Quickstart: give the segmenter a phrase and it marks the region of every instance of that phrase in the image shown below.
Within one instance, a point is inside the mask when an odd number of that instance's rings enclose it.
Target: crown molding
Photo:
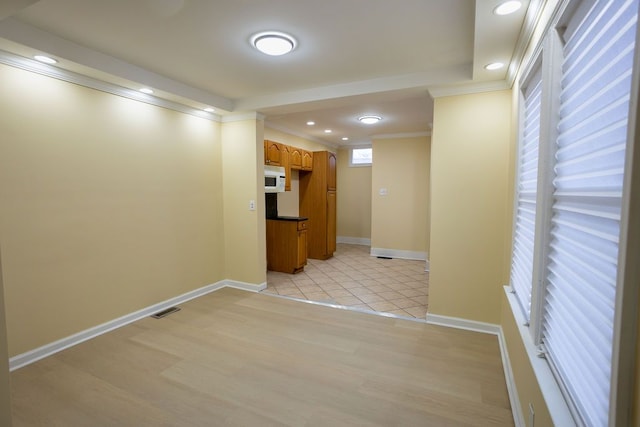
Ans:
[[[525,65],[524,63],[529,46],[534,39],[536,29],[541,21],[546,7],[549,2],[548,0],[531,0],[529,7],[525,16],[525,20],[518,38],[511,61],[511,65],[508,70],[506,80],[511,87]]]
[[[229,114],[222,116],[220,121],[223,123],[235,122],[249,120],[253,120],[264,121],[265,117],[263,114],[256,112],[247,112],[245,113],[241,113]]]
[[[321,144],[334,149],[338,149],[341,145],[329,142],[324,140],[300,133],[283,126],[274,124],[267,120],[265,123],[265,127],[282,132],[308,140]]]
[[[70,83],[93,89],[118,96],[183,113],[199,117],[207,120],[219,122],[222,117],[213,113],[209,113],[175,102],[164,99],[110,83],[40,62],[4,51],[0,50],[0,63],[16,68],[35,73]]]
[[[472,94],[510,89],[511,88],[511,84],[505,80],[499,80],[501,81],[496,81],[473,83],[455,85],[437,86],[428,88],[429,93],[434,99],[442,97]]]
[[[374,135],[370,138],[375,139],[395,139],[406,138],[425,137],[433,135],[431,131],[427,131],[423,132],[404,133],[388,134],[384,134]]]

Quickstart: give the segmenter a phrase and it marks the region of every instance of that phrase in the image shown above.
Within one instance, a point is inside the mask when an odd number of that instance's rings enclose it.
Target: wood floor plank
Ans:
[[[495,336],[428,325],[424,323],[338,309],[226,288],[182,304],[181,310],[162,319],[144,319],[66,350],[13,372],[11,376],[14,425],[169,426],[466,426],[478,425],[513,426],[497,340]]]

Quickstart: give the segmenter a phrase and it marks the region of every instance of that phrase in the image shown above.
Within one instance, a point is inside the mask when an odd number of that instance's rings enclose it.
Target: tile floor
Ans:
[[[381,259],[370,256],[370,247],[360,245],[338,244],[334,257],[325,261],[321,260],[309,259],[304,271],[295,275],[270,271],[267,275],[267,287],[263,292],[295,298],[340,305],[364,310],[388,313],[400,316],[425,319],[428,303],[428,283],[429,273],[425,271],[425,261],[394,259]]]

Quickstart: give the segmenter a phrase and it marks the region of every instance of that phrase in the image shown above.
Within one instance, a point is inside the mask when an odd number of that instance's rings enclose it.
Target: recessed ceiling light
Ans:
[[[279,56],[291,52],[297,45],[296,41],[292,36],[280,32],[271,31],[267,32],[263,32],[256,34],[251,38],[251,42],[254,47],[265,54],[273,56]]]
[[[315,122],[314,121],[308,121],[305,123],[309,126],[311,126],[315,125]]]
[[[43,55],[35,55],[34,58],[35,59],[41,62],[48,64],[56,64],[58,61],[56,59]]]
[[[208,107],[203,109],[205,110],[203,111],[210,113],[214,112],[215,110],[214,108]]]
[[[358,118],[359,121],[365,124],[374,124],[378,122],[383,119],[379,116],[370,115],[366,115]]]
[[[348,141],[350,139],[347,137],[342,137],[341,139],[344,141]]]
[[[494,62],[496,63],[491,63],[486,65],[484,68],[491,71],[500,69],[504,67],[504,64],[500,62]]]
[[[332,130],[330,129],[325,129],[324,132],[325,133],[330,134],[328,133],[332,133]]]
[[[507,15],[515,12],[520,9],[522,5],[521,1],[511,0],[503,3],[496,7],[493,12],[497,15]]]
[[[144,88],[139,89],[140,92],[147,94],[152,94],[155,92],[152,89],[144,87]]]

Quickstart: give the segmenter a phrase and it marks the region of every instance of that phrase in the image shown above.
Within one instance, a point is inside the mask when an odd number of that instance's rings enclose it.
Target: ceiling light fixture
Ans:
[[[315,122],[314,121],[308,121],[305,123],[309,126],[311,126],[315,125]]]
[[[292,51],[297,45],[296,40],[291,36],[281,32],[269,31],[267,32],[263,32],[256,34],[251,38],[251,42],[254,47],[263,53],[273,56],[278,56],[286,54]]]
[[[378,122],[383,119],[379,116],[370,115],[366,115],[358,118],[359,121],[365,124],[374,124]]]
[[[205,110],[204,111],[209,113],[213,113],[215,110],[214,108],[208,107],[203,109]]]
[[[494,62],[496,63],[491,63],[486,65],[484,68],[487,70],[491,71],[500,69],[504,67],[504,64],[500,62]]]
[[[342,137],[341,139],[344,141],[348,141],[350,139],[347,137]]]
[[[47,64],[56,64],[58,61],[56,59],[43,55],[35,55],[34,58],[35,59],[40,62],[46,63]]]
[[[144,87],[138,90],[141,92],[147,94],[153,94],[154,92],[153,90],[149,88]]]
[[[332,131],[331,129],[325,129],[324,132],[325,133],[329,134],[333,132]]]
[[[497,15],[507,15],[515,12],[520,9],[522,5],[521,1],[514,0],[510,0],[503,3],[496,7],[493,12]]]

